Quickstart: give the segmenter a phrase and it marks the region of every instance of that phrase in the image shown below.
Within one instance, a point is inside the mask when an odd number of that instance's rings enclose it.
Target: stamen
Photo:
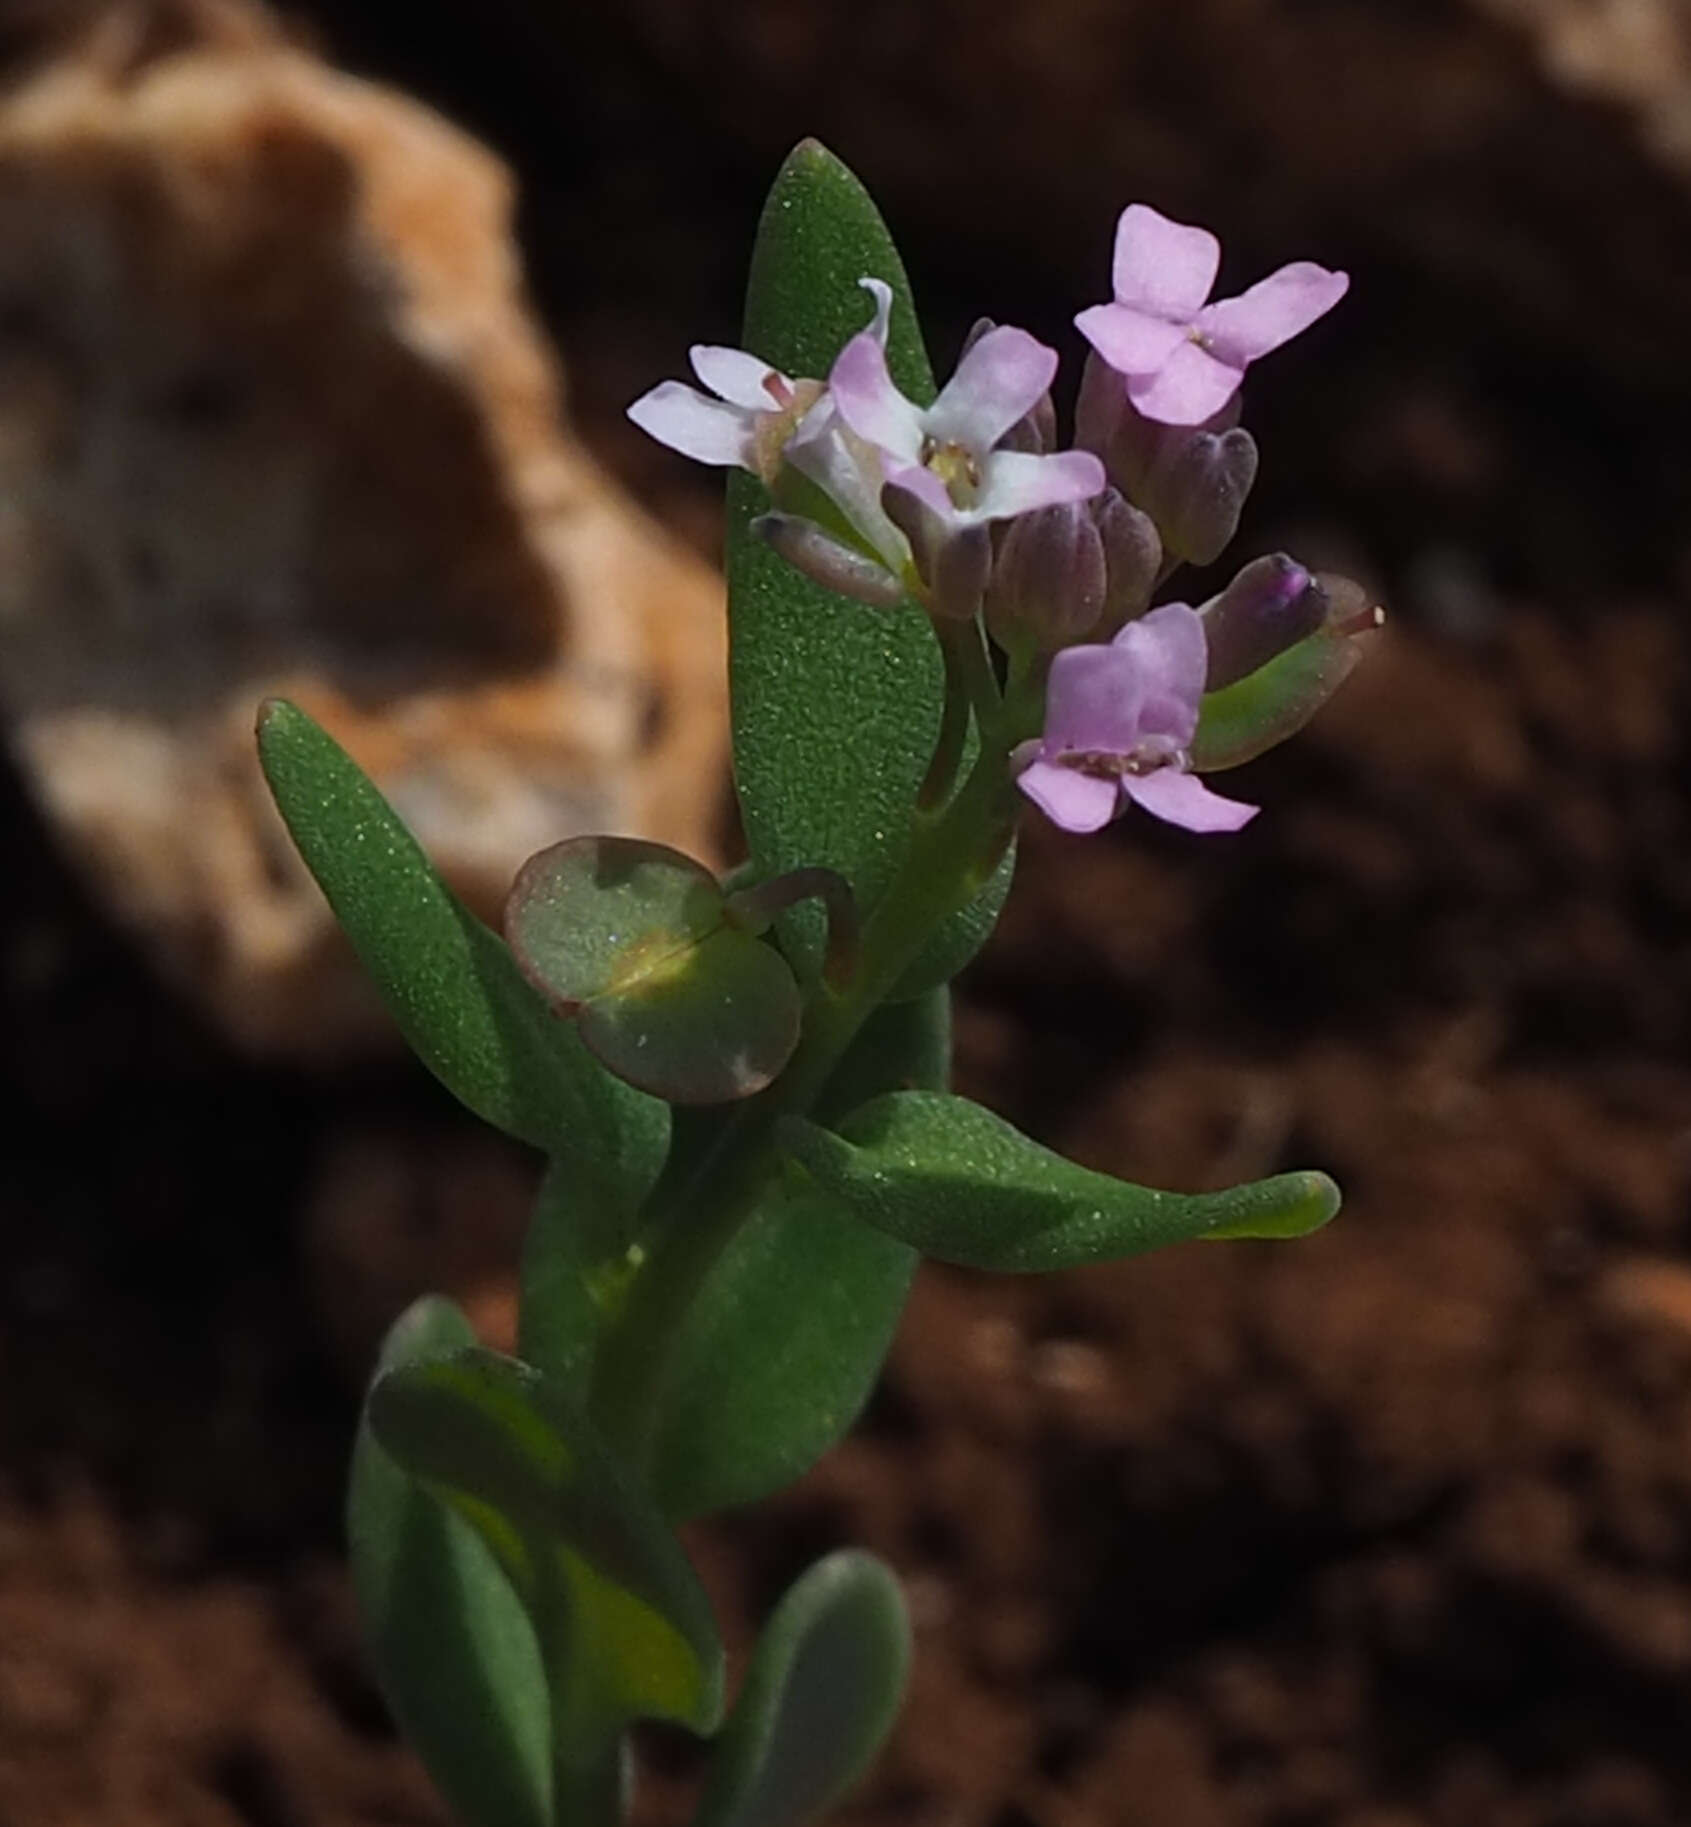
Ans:
[[[972,453],[966,446],[954,441],[940,442],[931,437],[924,438],[919,455],[919,461],[942,481],[954,505],[961,508],[971,506],[981,483],[981,471]]]
[[[1382,605],[1375,604],[1359,610],[1328,624],[1329,631],[1344,636],[1355,636],[1378,630],[1386,624],[1386,613]]]

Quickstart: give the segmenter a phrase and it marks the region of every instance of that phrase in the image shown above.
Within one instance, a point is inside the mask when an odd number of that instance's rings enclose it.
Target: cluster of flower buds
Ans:
[[[1180,564],[1210,565],[1231,541],[1258,467],[1256,443],[1238,423],[1238,388],[1248,365],[1313,323],[1345,294],[1347,277],[1307,262],[1290,264],[1236,298],[1207,303],[1221,255],[1215,236],[1135,203],[1118,219],[1111,300],[1076,317],[1090,348],[1077,400],[1074,448],[1060,450],[1050,390],[1059,357],[1024,330],[982,320],[969,335],[955,372],[929,407],[899,392],[885,356],[893,295],[882,281],[864,278],[873,314],[839,353],[826,380],[789,378],[744,351],[697,346],[691,361],[708,392],[664,382],[630,407],[630,417],[659,440],[703,462],[744,467],[765,482],[772,505],[753,528],[796,569],[839,594],[883,608],[914,600],[942,626],[981,618],[1011,667],[1047,679],[1044,732],[1011,757],[1022,791],[1067,830],[1096,830],[1131,803],[1191,830],[1237,829],[1255,810],[1212,794],[1191,770],[1203,698],[1240,684],[1304,642],[1344,642],[1375,622],[1283,554],[1256,560],[1202,607],[1151,601]],[[1314,667],[1275,739],[1301,724],[1349,668],[1346,662]]]

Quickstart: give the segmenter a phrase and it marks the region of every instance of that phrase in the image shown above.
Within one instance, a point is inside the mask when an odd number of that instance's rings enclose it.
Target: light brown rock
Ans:
[[[365,1045],[387,1028],[268,804],[252,753],[252,713],[267,693],[293,695],[348,744],[472,903],[492,914],[525,854],[583,829],[641,833],[708,855],[723,787],[725,730],[720,581],[644,519],[595,467],[562,423],[558,367],[523,299],[508,172],[491,154],[414,101],[325,68],[244,5],[169,8],[178,43],[156,34],[160,7],[119,8],[0,103],[0,688],[12,743],[65,849],[114,911],[245,1047],[317,1055]]]

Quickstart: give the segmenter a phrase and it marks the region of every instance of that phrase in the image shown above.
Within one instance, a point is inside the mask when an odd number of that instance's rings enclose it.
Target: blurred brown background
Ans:
[[[903,1732],[845,1819],[893,1827],[1652,1827],[1691,1818],[1691,788],[1684,768],[1691,549],[1691,10],[1680,0],[1186,0],[904,0],[632,0],[617,10],[500,0],[438,10],[325,0],[293,21],[334,62],[440,107],[514,166],[531,294],[563,353],[571,414],[589,449],[702,554],[717,536],[715,484],[634,435],[620,409],[701,340],[728,340],[761,188],[793,139],[817,132],[865,176],[901,240],[941,365],[978,312],[1025,324],[1073,353],[1072,311],[1103,296],[1114,214],[1136,197],[1219,231],[1235,281],[1303,256],[1352,271],[1343,310],[1251,377],[1247,413],[1265,456],[1237,555],[1287,546],[1366,576],[1392,610],[1392,631],[1316,727],[1236,783],[1267,810],[1240,839],[1206,844],[1136,821],[1088,843],[1031,831],[1012,911],[960,998],[958,1084],[1086,1161],[1156,1183],[1194,1187],[1298,1164],[1330,1168],[1350,1198],[1331,1230],[1300,1245],[1193,1248],[1111,1271],[1020,1283],[925,1271],[885,1383],[859,1433],[785,1500],[698,1532],[699,1556],[737,1635],[818,1549],[862,1539],[906,1576],[919,1630],[916,1683]],[[364,1672],[340,1562],[337,1510],[360,1363],[381,1320],[423,1282],[449,1282],[495,1326],[530,1169],[404,1065],[254,1066],[158,979],[51,837],[19,775],[4,784],[7,1158],[0,1252],[0,1821],[20,1827],[361,1827],[442,1819]],[[0,18],[14,75],[67,41],[72,9],[13,1]],[[664,1741],[646,1818],[678,1819],[687,1748]],[[171,20],[108,53],[119,75],[170,49]]]

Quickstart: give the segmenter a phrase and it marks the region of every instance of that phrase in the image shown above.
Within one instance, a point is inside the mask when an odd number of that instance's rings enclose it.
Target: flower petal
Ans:
[[[924,423],[918,409],[898,391],[891,378],[884,351],[871,329],[857,334],[848,341],[836,359],[829,378],[829,388],[842,419],[855,434],[906,463],[920,462]]]
[[[865,275],[859,281],[859,286],[871,294],[876,310],[867,331],[885,348],[890,335],[890,319],[893,297],[892,287],[884,281]]]
[[[1146,418],[1170,425],[1201,425],[1222,409],[1235,394],[1243,378],[1242,367],[1230,366],[1192,341],[1184,341],[1155,375],[1129,376],[1127,389],[1130,402]]]
[[[1180,322],[1188,322],[1209,295],[1219,266],[1220,246],[1215,236],[1202,228],[1178,224],[1147,205],[1135,204],[1124,210],[1118,222],[1113,259],[1113,289],[1117,303]]]
[[[982,482],[969,517],[979,520],[1005,519],[1041,508],[1090,499],[1106,487],[1106,475],[1102,462],[1090,452],[1073,450],[1043,456],[1013,451],[993,451],[982,466]]]
[[[784,402],[766,388],[765,381],[772,377],[785,388],[790,389],[791,383],[767,362],[747,351],[712,345],[694,345],[690,351],[691,364],[700,381],[722,399],[747,410],[778,411]]]
[[[940,443],[954,442],[980,455],[990,451],[1046,393],[1058,368],[1058,355],[1027,332],[1004,325],[989,331],[971,346],[931,408],[923,415],[925,433]]]
[[[1225,363],[1238,368],[1282,345],[1336,305],[1348,290],[1348,275],[1306,261],[1286,265],[1239,296],[1204,308],[1196,323],[1214,354]]]
[[[887,480],[908,492],[948,526],[963,519],[940,478],[930,470],[919,464],[902,465],[894,463],[886,465]]]
[[[1120,808],[1120,792],[1116,783],[1043,761],[1035,761],[1017,776],[1016,784],[1056,825],[1075,834],[1095,832],[1108,824]]]
[[[1197,833],[1233,832],[1239,830],[1255,816],[1259,808],[1215,794],[1195,775],[1170,765],[1143,776],[1126,776],[1121,785],[1126,794],[1145,810],[1165,821]]]
[[[1139,739],[1161,738],[1177,749],[1185,749],[1194,736],[1207,669],[1207,643],[1200,615],[1186,604],[1175,603],[1162,606],[1125,625],[1111,642],[1111,650],[1121,654],[1132,669],[1141,695],[1136,725]]]
[[[784,449],[787,461],[825,493],[872,552],[879,556],[894,573],[902,577],[911,560],[907,542],[882,509],[881,494],[886,477],[878,449],[857,437],[844,425],[832,400],[824,394]]]
[[[656,440],[702,463],[756,469],[752,415],[738,406],[710,398],[684,383],[669,380],[650,390],[627,409],[627,417]]]
[[[1190,337],[1185,326],[1120,303],[1094,306],[1078,314],[1074,321],[1078,329],[1107,364],[1121,374],[1150,374],[1159,370]]]
[[[1047,758],[1062,753],[1099,753],[1126,757],[1140,741],[1140,713],[1144,700],[1144,682],[1136,656],[1115,645],[1079,645],[1060,651],[1052,661],[1048,681],[1042,751]]]

